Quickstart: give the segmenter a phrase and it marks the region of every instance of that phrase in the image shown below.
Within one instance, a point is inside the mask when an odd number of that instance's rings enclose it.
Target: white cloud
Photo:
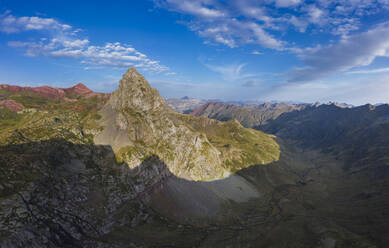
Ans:
[[[340,25],[336,25],[332,30],[332,34],[344,36],[350,33],[359,29],[360,24],[359,20],[358,20],[351,18],[347,18],[343,19],[341,24]],[[333,22],[336,22],[336,20],[333,20]]]
[[[215,65],[205,64],[207,68],[222,75],[223,79],[227,80],[232,81],[236,80],[241,77],[241,71],[245,64],[234,65],[220,66]]]
[[[318,79],[339,71],[345,71],[358,66],[366,66],[372,63],[376,57],[383,56],[388,56],[389,42],[389,24],[384,24],[363,33],[361,33],[349,36],[343,36],[338,44],[333,44],[326,46],[307,49],[300,55],[301,58],[306,65],[306,67],[296,69],[286,73],[290,82],[294,82],[309,81]]]
[[[299,0],[275,0],[275,5],[278,7],[288,7],[295,6],[301,3],[303,1]]]
[[[307,5],[306,11],[309,17],[311,23],[320,24],[318,25],[323,25],[325,20],[323,17],[325,14],[323,10],[318,8],[314,5],[309,5],[308,7]]]
[[[169,5],[169,6],[177,10],[197,16],[201,17],[210,18],[214,18],[221,17],[225,16],[225,13],[217,9],[212,8],[208,7],[210,5],[206,4],[212,1],[206,1],[202,0],[198,1],[178,0],[168,0],[166,1]]]
[[[251,54],[256,55],[262,55],[263,53],[259,51],[255,50],[254,49],[251,53]]]
[[[209,23],[199,23],[196,25],[192,25],[191,29],[197,32],[202,37],[206,38],[210,41],[223,44],[228,46],[232,48],[238,46],[242,44],[258,44],[266,48],[270,48],[274,49],[281,50],[285,42],[275,39],[272,35],[265,31],[263,27],[254,22],[246,22],[240,21],[236,19],[229,19],[227,20]]]
[[[298,31],[303,33],[305,32],[307,28],[309,23],[307,21],[303,20],[300,19],[295,16],[291,16],[289,20],[287,21],[290,23],[298,29]]]
[[[387,68],[383,68],[367,70],[360,70],[346,72],[349,74],[369,74],[378,73],[389,72],[389,67]]]
[[[247,44],[257,44],[265,48],[280,50],[288,50],[295,49],[289,44],[281,39],[288,29],[293,28],[300,32],[325,32],[334,35],[344,36],[357,31],[360,27],[361,19],[365,16],[389,10],[389,4],[388,0],[319,0],[315,1],[293,0],[267,0],[263,1],[255,0],[177,0],[155,0],[157,6],[189,16],[192,20],[187,23],[190,28],[206,40],[206,44],[211,42],[223,44],[232,48]]]
[[[68,31],[72,29],[71,25],[63,24],[54,19],[50,18],[43,18],[34,16],[32,17],[16,17],[11,14],[8,10],[7,12],[0,16],[0,31],[7,33],[16,33],[24,31],[39,30],[47,30],[64,31]]]
[[[244,23],[243,25],[248,27],[250,31],[251,31],[253,35],[248,39],[254,39],[254,43],[258,43],[262,45],[263,47],[268,48],[272,48],[278,50],[282,50],[282,49],[286,42],[285,42],[278,40],[266,32],[261,26],[257,24],[252,22],[253,23]]]
[[[234,81],[243,80],[248,78],[257,76],[257,74],[243,73],[243,69],[246,65],[247,64],[242,64],[222,65],[224,66],[217,65],[205,64],[206,67],[211,70],[220,74],[224,80],[229,81]]]
[[[207,40],[207,43],[211,42],[223,44],[232,48],[244,44],[258,44],[266,48],[281,50],[286,43],[277,39],[265,29],[267,25],[271,25],[271,18],[265,15],[260,8],[252,8],[243,4],[240,1],[226,5],[220,2],[212,0],[155,0],[158,6],[174,11],[189,15],[193,17],[192,21],[188,23],[189,28],[196,32]],[[233,5],[239,5],[238,8],[241,12],[235,13],[236,11],[232,9]],[[268,23],[264,25],[257,23],[255,20],[260,20]],[[246,16],[251,17],[246,19],[239,18],[242,13]]]
[[[43,37],[37,41],[11,41],[7,43],[11,47],[24,49],[26,56],[36,56],[41,55],[51,57],[57,57],[77,59],[83,64],[107,67],[120,68],[136,67],[143,70],[157,73],[170,71],[168,67],[161,65],[159,61],[149,59],[148,57],[129,45],[121,44],[120,42],[108,43],[102,46],[95,45],[91,45],[89,39],[79,37],[78,33],[78,29],[75,29],[69,25],[63,24],[56,20],[51,18],[29,17],[16,17],[7,12],[0,16],[0,31],[7,33],[21,32],[31,30],[38,31],[49,36]]]

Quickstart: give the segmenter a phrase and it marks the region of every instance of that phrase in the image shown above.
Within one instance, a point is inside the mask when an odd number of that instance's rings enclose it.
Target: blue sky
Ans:
[[[97,91],[111,92],[116,89],[122,74],[130,67],[136,67],[164,97],[177,97],[188,96],[200,98],[231,100],[270,100],[312,102],[338,101],[356,104],[389,102],[389,0],[322,0],[314,1],[292,0],[150,0],[116,1],[34,1],[0,0],[0,83],[24,85],[48,85],[60,87],[68,87],[80,82]]]

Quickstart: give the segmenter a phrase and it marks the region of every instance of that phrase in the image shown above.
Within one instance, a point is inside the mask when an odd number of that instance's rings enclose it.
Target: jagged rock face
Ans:
[[[143,177],[150,171],[155,171],[167,177],[167,173],[161,161],[156,158],[149,158],[142,165],[141,173],[131,172],[127,166],[116,164],[114,154],[108,146],[78,145],[62,140],[51,140],[49,141],[6,146],[0,146],[0,165],[6,174],[1,174],[0,195],[0,247],[116,247],[115,245],[102,241],[100,237],[123,225],[135,226],[153,219],[152,213],[148,212],[142,201],[145,196],[138,193],[153,190],[149,185],[137,184],[136,177]]]
[[[133,68],[130,68],[123,76],[119,84],[119,89],[113,93],[109,101],[111,105],[114,109],[119,110],[129,108],[144,112],[151,111],[153,112],[158,111],[164,111],[168,109],[167,105],[156,89],[151,88],[146,79]]]
[[[153,154],[158,155],[161,159],[165,161],[169,168],[175,175],[189,179],[200,180],[218,178],[223,177],[224,170],[221,166],[221,161],[219,158],[219,151],[210,144],[206,136],[189,128],[185,123],[176,118],[174,113],[155,89],[151,88],[146,79],[135,70],[131,68],[124,74],[119,86],[118,90],[114,92],[102,112],[103,118],[113,118],[107,115],[108,112],[114,112],[115,122],[117,129],[114,135],[127,135],[128,139],[124,142],[119,144],[112,144],[103,138],[97,138],[97,142],[102,144],[107,143],[114,146],[119,157],[133,168],[137,167],[142,161],[143,157]],[[126,131],[124,133],[118,130]],[[104,136],[104,131],[101,137]]]

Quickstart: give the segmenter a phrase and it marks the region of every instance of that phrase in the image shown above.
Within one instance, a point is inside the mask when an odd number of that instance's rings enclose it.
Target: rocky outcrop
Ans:
[[[24,106],[21,104],[13,100],[0,100],[0,108],[3,107],[5,107],[12,111],[16,112],[20,111],[24,109]]]

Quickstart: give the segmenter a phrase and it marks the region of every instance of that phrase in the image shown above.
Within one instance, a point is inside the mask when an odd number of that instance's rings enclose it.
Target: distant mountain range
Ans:
[[[208,102],[208,100],[199,99],[186,97],[182,97],[184,98],[172,98],[166,99],[167,104],[171,107],[176,111],[180,113],[188,113],[199,107]]]
[[[192,112],[196,109],[208,103],[216,104],[217,103],[229,105],[235,105],[241,107],[248,107],[247,109],[259,108],[258,109],[276,108],[280,107],[280,109],[288,105],[291,106],[314,105],[329,104],[335,104],[339,106],[350,108],[355,106],[345,103],[338,103],[334,102],[324,103],[307,103],[288,101],[251,101],[253,100],[245,101],[226,101],[215,99],[205,99],[191,98],[186,96],[181,98],[167,98],[166,100],[170,107],[171,107],[176,111],[180,113],[188,113]]]
[[[300,104],[278,103],[265,103],[253,105],[248,105],[240,106],[235,104],[231,104],[212,102],[210,102],[196,109],[189,113],[194,116],[202,116],[219,120],[224,121],[237,119],[243,126],[252,128],[266,124],[268,120],[276,118],[283,113],[303,109],[310,105],[306,104]]]

